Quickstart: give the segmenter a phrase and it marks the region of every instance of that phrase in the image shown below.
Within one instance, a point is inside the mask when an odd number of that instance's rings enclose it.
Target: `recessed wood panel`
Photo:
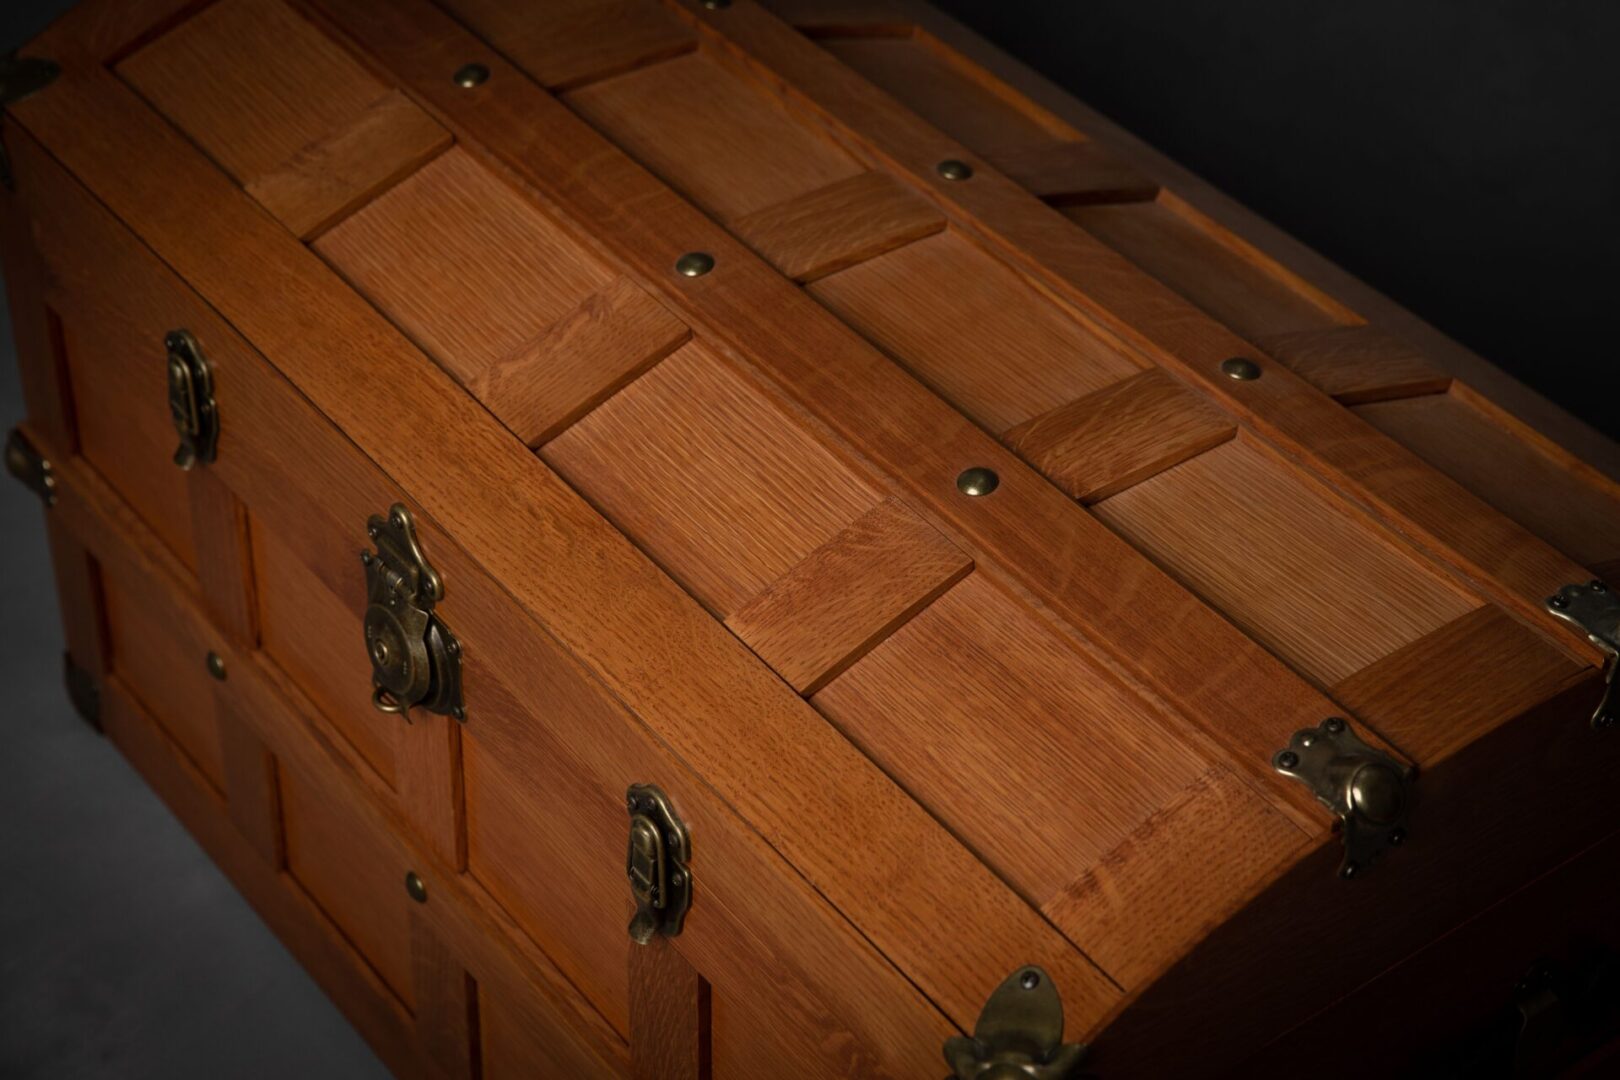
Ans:
[[[1024,895],[1041,904],[1097,865],[1148,818],[1196,781],[1208,767],[1157,713],[1114,682],[1107,673],[984,578],[975,574],[961,582],[811,699],[812,703]]]
[[[1142,368],[1094,335],[1006,267],[955,233],[945,231],[808,285],[811,294],[995,435],[1136,373]]]
[[[1594,567],[1620,558],[1620,494],[1612,483],[1569,455],[1546,445],[1529,430],[1460,387],[1452,392],[1358,406],[1356,413],[1516,522],[1584,565]]]
[[[478,1001],[480,1080],[534,1080],[539,1077],[566,1077],[570,1080],[597,1080],[630,1076],[627,1059],[609,1063],[579,1047],[577,1038],[543,1004],[535,1000],[514,1000],[480,988]]]
[[[255,520],[252,541],[258,588],[262,649],[298,684],[342,737],[387,783],[394,784],[399,717],[380,713],[371,706],[372,676],[361,629],[365,603],[365,578],[358,557],[354,557],[353,588],[348,596],[338,597],[275,536],[273,525]]]
[[[1262,336],[1332,327],[1361,321],[1310,287],[1170,195],[1155,201],[1113,205],[1082,205],[1063,208],[1063,213],[1147,272],[1251,342]]]
[[[797,425],[797,421],[696,342],[676,352],[546,446],[541,456],[721,618],[738,609],[879,500],[876,491]]]
[[[275,215],[301,236],[319,228],[449,144],[449,135],[411,102],[379,80],[315,26],[280,0],[220,0],[121,62],[117,71]]]
[[[862,167],[820,132],[809,119],[790,113],[762,87],[702,53],[694,53],[590,85],[563,96],[566,103],[661,178],[724,222],[792,199],[863,172]]]
[[[549,0],[545,3],[513,3],[508,0],[448,0],[442,5],[486,41],[498,42],[499,48],[531,77],[550,88],[560,89],[628,70],[695,47],[695,34],[656,0]]]
[[[215,688],[206,668],[207,651],[216,644],[196,634],[197,624],[170,607],[170,598],[155,592],[144,581],[125,582],[104,570],[102,580],[112,669],[219,792],[225,789],[222,751],[213,694]]]
[[[407,1007],[414,1001],[410,948],[409,899],[403,883],[408,868],[393,837],[371,832],[337,797],[289,769],[281,770],[280,781],[288,872],[297,880]]]
[[[1093,512],[1267,647],[1321,685],[1330,685],[1480,605],[1418,563],[1415,556],[1396,549],[1377,531],[1309,487],[1287,467],[1241,439],[1227,443],[1097,504]]]

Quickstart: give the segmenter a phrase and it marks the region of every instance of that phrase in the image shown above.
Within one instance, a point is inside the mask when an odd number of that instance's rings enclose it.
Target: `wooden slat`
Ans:
[[[633,948],[629,951],[632,1077],[636,1080],[709,1080],[711,1064],[710,1049],[710,986],[669,942],[657,938],[646,946]]]
[[[1070,495],[1087,503],[1099,501],[1232,438],[1237,433],[1235,421],[1159,368],[1151,368],[1017,426],[1004,434],[1004,441]]]
[[[469,388],[514,433],[532,447],[541,446],[690,338],[689,329],[640,287],[621,277],[588,296],[577,308],[510,355],[491,364],[470,382]]]
[[[1475,741],[1500,724],[1570,686],[1586,673],[1543,639],[1496,608],[1483,607],[1447,623],[1331,687],[1332,695],[1358,716],[1377,727],[1406,752],[1421,760],[1440,759]]]
[[[884,173],[864,172],[809,193],[740,217],[732,223],[732,230],[784,274],[802,283],[814,280],[944,229],[944,218],[934,206]]]
[[[1225,444],[1095,505],[1094,512],[1226,612],[1251,635],[1323,685],[1331,685],[1478,606],[1478,602],[1380,536],[1373,526],[1321,495],[1245,439]]]
[[[1110,151],[1093,141],[1065,141],[1043,146],[1003,150],[990,157],[996,167],[1033,194],[1050,202],[1063,205],[1136,202],[1154,199],[1159,191],[1158,185],[1125,163]]]
[[[1458,383],[1447,393],[1400,401],[1380,402],[1357,407],[1358,415],[1404,445],[1500,511],[1585,566],[1600,565],[1620,557],[1620,486],[1513,420]]]
[[[504,0],[447,0],[445,7],[486,41],[499,42],[501,51],[523,65],[535,79],[554,89],[562,89],[627,71],[695,48],[695,36],[655,0],[554,0],[543,5],[514,5]]]
[[[64,642],[69,662],[100,682],[110,668],[110,661],[105,598],[100,569],[85,547],[47,516],[45,524],[62,623]]]
[[[221,747],[225,794],[229,816],[247,842],[269,866],[279,871],[285,867],[285,839],[282,827],[279,781],[274,757],[231,699],[227,688],[217,687],[215,695],[215,712]]]
[[[481,1074],[478,1057],[479,1001],[476,984],[421,909],[414,903],[408,914],[415,1023],[425,1051],[448,1080],[478,1080]]]
[[[31,116],[97,185],[215,303],[195,318],[246,371],[233,375],[234,397],[262,419],[217,466],[258,517],[284,516],[283,531],[317,559],[327,529],[363,528],[364,515],[405,493],[450,590],[444,614],[458,633],[482,643],[466,657],[503,658],[477,676],[489,688],[526,680],[508,700],[545,702],[556,692],[531,655],[549,633],[590,660],[599,689],[636,711],[607,728],[640,750],[688,815],[704,812],[709,889],[737,898],[727,926],[702,939],[690,923],[683,948],[743,949],[702,962],[705,970],[773,970],[785,956],[837,960],[837,973],[818,967],[803,977],[808,986],[837,986],[843,998],[825,1007],[833,1018],[875,1016],[885,1030],[869,1043],[888,1053],[932,1055],[952,1025],[970,1026],[1012,955],[1032,957],[1060,979],[1071,1024],[1087,1028],[1117,1001],[1117,991],[1089,962],[632,546],[605,524],[483,410],[333,277],[315,258],[103,72],[57,41],[65,69],[46,112]],[[139,276],[182,290],[173,272],[142,250],[30,139],[7,143],[39,216],[75,221],[98,261],[137,265]],[[404,34],[413,51],[434,40],[458,57],[469,47],[446,20],[429,33],[414,23],[443,15],[392,3],[369,11],[368,29]],[[270,314],[261,299],[271,288],[292,306],[319,316],[332,334],[317,341]],[[164,193],[147,191],[126,181],[156,151],[169,163]],[[623,757],[615,752],[594,765],[622,816]],[[259,342],[297,382],[297,390],[255,358],[219,315]],[[458,433],[427,455],[397,436],[400,427]],[[197,240],[207,235],[235,235],[259,254],[245,263]],[[921,864],[962,884],[948,900],[927,880],[901,871]],[[856,862],[838,837],[854,812],[867,846]],[[364,368],[330,362],[337,341],[351,341],[369,357]],[[478,954],[481,927],[452,935],[462,955]],[[544,717],[525,710],[522,737],[547,728]],[[170,195],[182,172],[189,195],[182,213]],[[938,948],[937,926],[958,923],[947,951]],[[388,415],[374,407],[378,386],[390,386]],[[783,911],[785,926],[762,925],[760,912]],[[603,850],[623,848],[623,816]],[[294,740],[273,745],[282,759],[301,751]],[[507,67],[492,82],[524,84]],[[76,120],[61,125],[49,113],[61,107]],[[455,873],[433,887],[455,893]],[[776,939],[770,960],[755,944]],[[312,401],[342,430],[314,416]],[[416,54],[436,71],[444,59]]]
[[[858,163],[804,118],[790,113],[756,81],[706,56],[697,52],[563,94],[563,101],[658,176],[724,222],[809,194],[864,171]]]
[[[946,231],[812,283],[810,293],[935,390],[992,432],[1000,432],[1138,372],[1143,367],[1087,330],[960,234]]]
[[[257,177],[245,185],[248,192],[300,237],[309,238],[346,215],[385,188],[415,170],[451,144],[449,134],[397,91],[389,91],[340,129],[322,137],[302,149],[276,170]]]
[[[372,721],[399,726],[395,765],[400,805],[418,834],[447,864],[458,867],[466,866],[466,833],[462,762],[462,732],[460,723],[452,718],[418,711],[408,722],[397,716],[374,715]]]
[[[727,618],[726,624],[800,693],[811,694],[848,667],[972,569],[972,561],[902,503],[890,498],[860,517]]]
[[[1045,914],[1076,939],[1095,943],[1100,962],[1129,989],[1139,988],[1179,957],[1180,942],[1199,940],[1249,899],[1278,862],[1277,852],[1297,851],[1306,839],[1278,815],[1262,812],[1257,795],[1230,772],[1214,770],[1190,786],[1182,797],[1154,813],[1111,851],[1042,906]]]
[[[192,535],[197,558],[198,583],[214,623],[238,645],[250,648],[256,646],[259,636],[256,584],[251,546],[251,527],[245,507],[211,469],[203,466],[188,472]]]
[[[1452,380],[1409,344],[1374,328],[1365,325],[1302,331],[1262,337],[1256,343],[1316,387],[1344,404],[1357,404],[1444,392]]]

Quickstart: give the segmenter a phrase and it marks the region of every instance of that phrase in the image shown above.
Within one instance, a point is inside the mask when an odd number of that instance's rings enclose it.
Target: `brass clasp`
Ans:
[[[680,933],[692,898],[692,882],[688,862],[690,858],[690,839],[686,827],[674,813],[665,794],[654,785],[635,784],[627,792],[630,827],[626,870],[637,909],[628,929],[633,942],[646,945],[655,935],[675,936]]]
[[[172,460],[181,468],[189,470],[198,463],[206,464],[215,460],[219,433],[219,417],[215,399],[212,369],[192,334],[183,328],[166,334],[168,396],[172,420],[180,441]]]
[[[1064,1021],[1060,995],[1045,970],[1032,964],[1013,972],[988,998],[975,1025],[973,1037],[953,1036],[944,1043],[944,1055],[956,1080],[1081,1080],[1080,1066],[1087,1049],[1083,1044],[1062,1044]]]
[[[381,712],[408,716],[410,708],[421,706],[430,712],[465,720],[461,686],[461,645],[434,613],[435,604],[444,597],[442,580],[421,552],[412,516],[404,504],[395,504],[386,517],[373,515],[368,521],[368,532],[377,549],[360,554],[367,575],[368,605],[364,618],[365,645],[373,668],[373,705]]]

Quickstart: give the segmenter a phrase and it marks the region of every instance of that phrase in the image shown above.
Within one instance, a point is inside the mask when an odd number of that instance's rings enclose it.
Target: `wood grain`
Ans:
[[[722,619],[743,606],[879,500],[875,490],[800,427],[789,413],[718,360],[700,341],[685,346],[542,449],[542,458]]]
[[[562,94],[565,103],[667,183],[724,222],[798,198],[863,171],[856,161],[809,123],[792,114],[756,82],[700,53],[693,53]]]
[[[479,998],[476,983],[418,905],[413,904],[407,914],[414,1007],[413,1016],[426,1053],[448,1080],[477,1080],[482,1074],[480,1055]]]
[[[620,1060],[607,1061],[580,1052],[567,1036],[566,1017],[556,1016],[524,999],[509,1000],[481,989],[479,1003],[481,1065],[483,1080],[531,1080],[535,1077],[556,1074],[588,1080],[610,1077],[629,1077],[630,1065],[627,1052]]]
[[[1540,636],[1494,607],[1482,607],[1446,624],[1332,686],[1331,694],[1418,760],[1441,760],[1579,681],[1587,673]]]
[[[580,306],[509,356],[492,363],[470,382],[469,390],[489,407],[513,433],[533,448],[541,446],[690,338],[690,330],[641,288],[620,277],[585,298]]]
[[[1236,421],[1159,368],[1151,368],[1014,427],[1002,436],[1006,444],[1074,498],[1089,503],[1104,499],[1236,436]]]
[[[489,367],[517,353],[580,308],[587,298],[613,281],[612,275],[545,217],[462,149],[448,152],[315,241],[314,248],[420,346],[466,386],[482,378]]]
[[[1281,334],[1332,328],[1350,320],[1336,305],[1235,239],[1217,230],[1185,205],[1166,195],[1155,202],[1065,207],[1064,214],[1147,272],[1249,341]]]
[[[1012,272],[957,234],[946,231],[810,284],[811,294],[936,391],[990,431],[1001,432],[1140,371],[1141,366],[1095,336],[1053,304],[1028,289]]]
[[[280,0],[221,0],[120,62],[116,70],[159,110],[181,128],[294,233],[307,237],[447,146],[448,133],[400,94],[390,89]]]
[[[650,945],[629,949],[632,1076],[635,1080],[709,1080],[711,1073],[710,1022],[710,987],[699,972],[691,966],[669,942],[656,938]]]
[[[515,6],[502,0],[447,0],[446,9],[485,40],[500,43],[500,48],[541,84],[559,90],[626,71],[695,48],[695,36],[653,0],[554,0],[545,4]]]
[[[1251,635],[1315,680],[1330,686],[1480,605],[1382,539],[1373,527],[1322,497],[1286,467],[1242,439],[1218,447],[1094,506],[1094,512],[1225,612]]]
[[[250,648],[259,642],[258,613],[251,544],[251,524],[245,507],[211,470],[204,467],[187,472],[193,544],[196,553],[198,582],[213,621],[239,645]]]
[[[732,230],[782,273],[802,283],[817,279],[944,229],[945,221],[936,208],[883,173],[864,172],[792,199],[749,213],[732,222]]]
[[[1355,410],[1361,417],[1406,446],[1503,513],[1585,566],[1595,566],[1620,557],[1620,487],[1546,442],[1457,383],[1452,393],[1364,405]]]
[[[991,157],[995,166],[1032,194],[1055,204],[1066,205],[1138,202],[1155,199],[1159,192],[1158,185],[1128,165],[1106,148],[1092,141],[1064,141],[1042,146],[1003,150]]]
[[[285,868],[285,846],[277,765],[274,757],[223,688],[215,687],[215,711],[221,748],[224,787],[229,817],[246,841],[268,865],[278,871]]]
[[[1373,327],[1362,325],[1291,333],[1262,337],[1256,343],[1311,384],[1344,404],[1357,404],[1445,392],[1452,379],[1410,345]]]
[[[800,693],[811,695],[883,640],[972,569],[971,560],[901,502],[889,498],[851,523],[726,619],[726,625]]]

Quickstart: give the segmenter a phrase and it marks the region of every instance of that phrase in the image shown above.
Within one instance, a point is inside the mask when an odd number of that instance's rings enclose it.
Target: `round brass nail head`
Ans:
[[[723,10],[728,9],[731,5],[731,0],[703,0],[702,6],[709,10]]]
[[[944,179],[951,181],[962,181],[971,178],[973,174],[973,169],[968,163],[955,159],[947,159],[939,163],[936,167],[937,173]]]
[[[480,86],[488,80],[491,74],[490,70],[486,65],[479,63],[468,63],[457,70],[453,78],[454,83],[463,88],[470,89]]]
[[[1230,358],[1220,363],[1221,371],[1230,378],[1239,381],[1250,381],[1260,378],[1261,370],[1258,364],[1246,358]]]
[[[715,258],[707,252],[695,251],[684,254],[675,262],[675,270],[684,277],[700,277],[710,272],[715,267]]]
[[[209,674],[217,680],[224,681],[227,677],[226,665],[224,659],[217,652],[209,651],[206,658],[206,664]]]
[[[957,479],[957,487],[960,492],[971,497],[990,495],[999,485],[999,476],[995,471],[984,467],[972,467],[962,472]]]
[[[425,903],[427,899],[427,892],[425,883],[415,871],[408,871],[405,877],[405,885],[408,895],[418,903]]]

